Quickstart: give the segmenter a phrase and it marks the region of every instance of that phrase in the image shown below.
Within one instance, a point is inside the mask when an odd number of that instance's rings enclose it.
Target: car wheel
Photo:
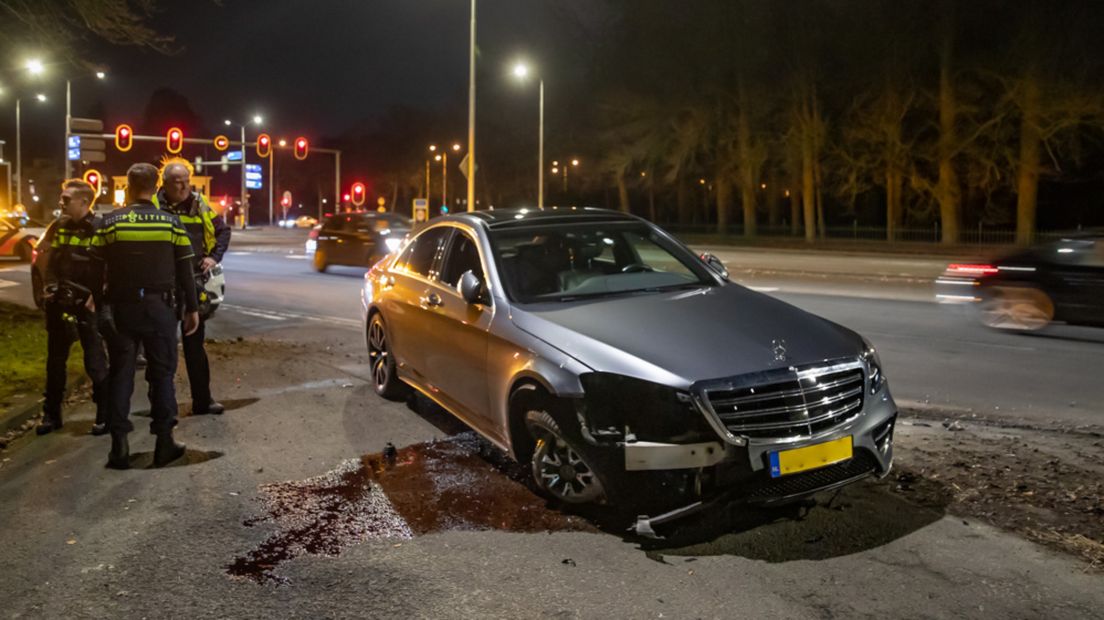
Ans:
[[[1033,331],[1045,328],[1054,318],[1054,306],[1049,296],[1038,288],[1027,286],[993,286],[988,288],[979,308],[980,318],[983,324],[991,328],[1004,330]]]
[[[409,387],[398,378],[394,358],[390,350],[383,318],[378,314],[374,314],[369,324],[367,339],[370,366],[373,386],[377,394],[386,399],[399,401],[404,400],[409,394]]]
[[[26,241],[19,244],[17,248],[17,256],[21,262],[29,262],[32,260],[33,250],[33,241]]]
[[[320,248],[317,248],[314,253],[313,262],[313,266],[316,271],[320,273],[324,273],[328,266],[327,258],[324,250]]]
[[[44,293],[43,288],[44,287],[41,276],[36,269],[32,268],[31,276],[32,284],[32,294],[35,305],[40,309],[44,308],[43,297]]]
[[[549,412],[541,410],[531,410],[526,413],[526,423],[536,443],[531,459],[532,475],[538,488],[553,499],[570,504],[592,504],[604,501],[606,494],[601,479],[581,441],[569,439]]]

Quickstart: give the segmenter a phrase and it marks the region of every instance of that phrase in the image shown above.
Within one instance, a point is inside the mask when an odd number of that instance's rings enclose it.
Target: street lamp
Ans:
[[[239,124],[241,140],[240,142],[241,148],[241,202],[242,208],[241,212],[243,216],[242,225],[242,229],[248,227],[250,211],[247,199],[246,174],[247,162],[246,123]],[[252,119],[253,123],[259,126],[263,123],[263,118],[259,115],[254,115]],[[224,119],[224,125],[228,127],[233,126],[235,123],[229,119]],[[272,179],[268,179],[271,186]]]
[[[543,157],[544,153],[544,86],[543,77],[539,81],[539,123],[538,156],[538,208],[543,208],[544,202],[544,183],[543,179],[544,169]],[[530,72],[529,66],[521,62],[517,62],[513,69],[514,77],[522,81],[526,80]]]
[[[32,75],[40,75],[44,72],[45,68],[43,62],[39,59],[31,59],[26,62],[25,69]]]
[[[74,78],[66,78],[66,109],[65,144],[66,150],[65,167],[65,179],[71,178],[71,164],[68,156],[69,144],[69,139],[71,134],[72,120],[72,90],[71,85]],[[98,70],[93,74],[98,80],[102,81],[106,79],[107,75],[104,70]]]

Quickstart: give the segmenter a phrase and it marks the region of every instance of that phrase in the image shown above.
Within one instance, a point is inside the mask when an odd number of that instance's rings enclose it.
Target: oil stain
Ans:
[[[525,483],[527,471],[471,432],[436,441],[423,443],[349,460],[331,472],[307,480],[267,484],[260,488],[266,515],[243,522],[246,527],[271,521],[278,531],[245,556],[238,557],[226,568],[229,575],[259,582],[286,583],[286,579],[274,573],[278,565],[303,554],[336,555],[344,548],[366,540],[405,539],[435,532],[455,530],[501,530],[519,532],[558,531],[597,531],[587,520],[550,509]]]

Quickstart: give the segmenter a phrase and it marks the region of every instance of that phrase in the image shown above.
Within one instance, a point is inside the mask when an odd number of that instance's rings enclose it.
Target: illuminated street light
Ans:
[[[47,98],[45,94],[39,93],[35,95],[35,98],[40,102],[46,102]]]
[[[435,144],[432,144],[428,146],[429,151],[434,152],[436,151],[437,147]]]
[[[435,161],[439,162],[442,160],[442,156],[440,154],[436,154],[434,158]]]
[[[263,122],[263,117],[259,115],[254,115],[253,118],[253,123],[257,125],[261,125]]]
[[[543,77],[539,81],[539,122],[538,155],[538,208],[543,208],[544,200],[544,89]],[[525,63],[517,62],[513,69],[513,74],[518,80],[525,81],[530,73],[529,67]]]
[[[461,145],[458,143],[454,143],[452,146],[452,151],[457,152],[461,149]]]
[[[232,126],[232,121],[228,119],[227,119],[225,120],[224,121],[224,125],[227,126]]]
[[[31,59],[26,62],[25,68],[33,75],[41,75],[45,69],[44,65],[41,60],[37,59]]]
[[[98,71],[94,74],[98,79],[102,80],[106,78],[106,73],[103,71]]]
[[[575,167],[577,167],[579,164],[579,160],[577,159],[572,159],[571,161],[571,165]]]
[[[287,146],[287,142],[286,139],[280,139],[278,143],[279,146],[281,147],[285,147]]]

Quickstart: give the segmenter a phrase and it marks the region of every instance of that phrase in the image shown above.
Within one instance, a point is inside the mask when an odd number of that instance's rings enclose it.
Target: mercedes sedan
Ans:
[[[699,256],[663,230],[637,217],[586,207],[480,211],[435,219],[366,274],[363,296],[366,341],[375,390],[384,398],[403,399],[416,389],[530,468],[537,488],[563,503],[608,503],[667,511],[636,526],[647,535],[651,526],[719,502],[781,503],[797,500],[890,470],[896,407],[875,349],[855,332],[730,281],[722,263],[711,255]]]

